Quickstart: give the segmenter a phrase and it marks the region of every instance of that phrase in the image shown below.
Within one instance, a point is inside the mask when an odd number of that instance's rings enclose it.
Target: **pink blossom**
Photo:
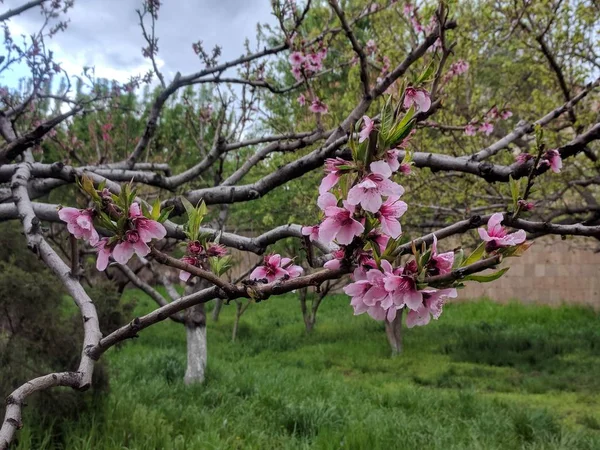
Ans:
[[[203,247],[199,241],[192,241],[188,243],[187,247],[187,251],[192,254],[199,254],[204,252],[204,248]]]
[[[401,272],[399,271],[385,278],[385,288],[390,294],[390,299],[396,306],[400,308],[405,305],[412,310],[418,310],[421,305],[422,305],[423,297],[421,292],[417,290],[415,279],[408,272],[406,268]]]
[[[290,278],[295,278],[301,275],[304,271],[305,270],[301,267],[302,266],[290,264],[292,263],[292,259],[285,257],[281,259],[281,265],[283,269],[287,271],[287,276]]]
[[[487,112],[486,117],[490,119],[497,119],[499,116],[499,114],[497,106],[494,106]]]
[[[387,151],[386,151],[384,155],[384,159],[390,168],[391,172],[396,172],[400,167],[399,157],[400,151],[396,149],[392,149]]]
[[[320,226],[319,233],[319,239],[326,243],[330,243],[333,239],[337,239],[338,243],[342,245],[347,245],[351,243],[355,236],[359,236],[364,230],[364,226],[359,222],[353,218],[354,210],[354,206],[344,202],[344,207],[330,206],[325,209],[326,218]]]
[[[473,136],[476,134],[476,130],[474,125],[472,124],[468,124],[467,126],[466,124],[464,131],[465,135],[469,136]]]
[[[520,153],[515,157],[517,164],[524,164],[530,160],[534,159],[533,155],[526,153]]]
[[[281,267],[281,258],[279,254],[275,254],[265,256],[264,260],[263,265],[258,267],[254,269],[250,276],[251,279],[256,280],[266,279],[270,282],[283,278],[287,275],[287,271]]]
[[[412,171],[411,166],[412,168],[412,163],[402,163],[399,168],[399,172],[405,175],[409,175]]]
[[[559,173],[563,165],[562,163],[562,159],[557,149],[547,150],[543,157],[544,159],[550,166],[551,170],[555,173]]]
[[[302,71],[301,68],[297,66],[293,66],[291,70],[291,72],[294,77],[297,81],[302,81],[303,79]]]
[[[363,116],[363,129],[360,131],[359,136],[359,143],[361,143],[368,139],[375,126],[375,125],[374,121],[367,116]]]
[[[330,158],[326,159],[325,164],[325,171],[328,175],[325,176],[322,181],[319,188],[319,193],[322,194],[329,191],[333,187],[336,185],[341,175],[344,171],[343,166],[351,166],[353,163],[338,157],[334,159]]]
[[[377,161],[370,164],[370,168],[372,173],[368,175],[359,183],[351,188],[348,194],[348,203],[351,205],[360,205],[365,210],[374,213],[378,212],[382,204],[382,196],[400,196],[404,193],[404,189],[399,185],[389,179],[392,173],[388,164],[384,161]]]
[[[96,243],[95,248],[97,249],[98,253],[96,264],[97,271],[103,271],[107,268],[109,260],[111,253],[112,249],[108,246],[109,238],[103,238]]]
[[[407,2],[403,7],[403,11],[404,15],[409,16],[410,16],[414,13],[415,9],[415,7],[409,2]]]
[[[485,122],[480,126],[479,131],[484,133],[488,136],[493,132],[494,128],[493,124],[492,124],[488,122]]]
[[[340,268],[341,268],[342,262],[345,256],[345,251],[342,249],[340,249],[333,252],[332,251],[333,258],[325,263],[323,267],[324,267],[330,270],[336,270]]]
[[[292,52],[289,56],[289,62],[291,63],[293,67],[297,67],[303,64],[306,58],[301,52],[295,51],[296,52]]]
[[[206,255],[209,257],[222,257],[226,255],[227,251],[226,247],[220,244],[213,243],[209,243],[207,248],[206,251]]]
[[[461,59],[451,65],[450,70],[456,75],[460,75],[467,72],[469,68],[469,63]]]
[[[308,68],[313,72],[317,72],[321,70],[322,68],[322,58],[320,53],[314,53],[307,56]]]
[[[524,230],[519,230],[516,232],[508,234],[501,224],[503,220],[503,213],[495,213],[490,218],[487,225],[487,231],[483,228],[479,228],[478,232],[482,240],[491,243],[490,250],[501,247],[506,247],[520,244],[526,240],[526,234]]]
[[[308,226],[302,227],[301,231],[303,236],[308,236],[310,241],[314,241],[318,240],[319,234],[319,227],[320,226],[317,225],[313,226]]]
[[[398,220],[407,210],[407,204],[404,202],[397,199],[400,197],[394,196],[390,196],[381,206],[376,216],[379,220],[381,224],[381,228],[382,232],[394,239],[398,238],[402,232],[400,224]]]
[[[113,258],[120,264],[126,264],[135,252],[140,257],[146,256],[150,251],[150,249],[137,230],[128,230],[125,235],[125,239],[117,243],[113,251]]]
[[[197,266],[198,265],[198,261],[195,257],[184,256],[184,257],[179,260],[193,266]],[[182,281],[187,282],[191,275],[189,272],[180,269],[179,278]]]
[[[304,94],[300,94],[297,99],[298,103],[302,106],[304,106],[306,102],[306,98],[305,98]]]
[[[509,110],[504,110],[501,114],[501,118],[504,120],[506,120],[511,117],[512,117],[513,113]]]
[[[385,288],[385,274],[378,269],[372,269],[367,272],[364,278],[362,273],[357,269],[355,272],[355,282],[350,284],[344,288],[344,292],[348,295],[352,297],[351,304],[354,310],[354,315],[359,315],[367,312],[370,316],[376,320],[382,320],[387,319],[391,321],[396,315],[397,308],[393,305],[386,307],[382,306],[389,303],[389,294]],[[390,270],[391,267],[387,261],[383,260],[382,265],[386,262]]]
[[[74,238],[87,240],[93,246],[97,244],[99,240],[99,236],[93,225],[93,211],[88,209],[82,210],[69,207],[64,207],[59,210],[58,215],[61,220],[67,223],[67,228],[69,232],[76,237]]]
[[[452,267],[454,262],[454,252],[448,252],[441,254],[437,254],[437,238],[434,233],[433,238],[433,243],[431,247],[431,258],[428,264],[428,274],[433,276],[438,275],[443,275],[448,273],[452,271]]]
[[[427,325],[430,321],[432,316],[436,321],[442,313],[442,308],[444,303],[447,298],[457,298],[457,292],[455,288],[439,290],[433,289],[426,289],[422,291],[423,295],[423,304],[416,310],[410,310],[407,315],[406,323],[408,328]]]
[[[529,211],[533,209],[534,209],[535,205],[533,202],[528,202],[522,199],[517,201],[518,205],[522,211]]]
[[[249,277],[254,280],[259,280],[266,279],[270,283],[283,278],[294,278],[300,275],[304,270],[299,266],[291,265],[291,258],[283,258],[278,254],[265,255],[263,266],[256,267]]]
[[[384,230],[374,230],[369,233],[369,239],[375,242],[379,247],[380,252],[383,253],[387,247],[387,245],[390,239],[390,236],[381,232]]]
[[[156,221],[149,219],[142,215],[139,204],[135,202],[131,204],[129,211],[129,216],[142,241],[146,243],[151,241],[153,239],[163,239],[166,235],[166,229],[162,224]]]
[[[371,39],[367,41],[365,48],[367,54],[375,54],[377,51],[377,46],[376,42],[372,39]]]
[[[429,93],[423,89],[417,89],[410,87],[408,87],[405,92],[404,103],[404,107],[407,109],[414,105],[417,111],[426,112],[430,109],[431,105],[431,101]]]
[[[324,114],[328,112],[328,108],[326,104],[324,103],[317,97],[312,102],[309,108],[310,111],[314,113],[320,113]]]

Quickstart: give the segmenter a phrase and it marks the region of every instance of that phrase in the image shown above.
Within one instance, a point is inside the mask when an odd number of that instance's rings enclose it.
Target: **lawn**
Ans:
[[[236,343],[230,342],[234,306],[225,307],[219,323],[209,322],[209,367],[206,385],[187,387],[181,382],[185,369],[185,333],[182,325],[166,322],[142,332],[139,338],[107,353],[110,390],[77,418],[43,430],[31,409],[17,448],[51,449],[288,449],[600,449],[600,324],[597,312],[577,307],[552,308],[517,304],[499,305],[486,301],[447,305],[440,320],[426,327],[405,330],[405,351],[400,357],[390,358],[383,325],[364,316],[354,317],[346,296],[332,296],[323,301],[315,331],[306,336],[297,299],[291,295],[252,305],[242,319]],[[146,297],[138,296],[136,314],[142,314],[154,307]]]

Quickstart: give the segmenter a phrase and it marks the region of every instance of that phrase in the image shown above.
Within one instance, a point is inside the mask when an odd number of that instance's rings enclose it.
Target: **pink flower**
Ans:
[[[206,253],[208,257],[221,257],[226,255],[227,251],[226,247],[220,244],[212,243],[210,243],[207,248]]]
[[[377,46],[376,42],[372,39],[368,40],[370,41],[367,41],[365,48],[367,54],[375,54],[377,51]]]
[[[333,206],[337,206],[338,202],[337,198],[334,194],[327,192],[325,192],[318,197],[317,204],[322,211],[324,211],[329,207]]]
[[[450,70],[456,75],[460,75],[467,72],[469,68],[469,63],[461,59],[451,65]]]
[[[504,120],[506,120],[511,117],[512,117],[513,113],[509,110],[504,110],[501,114],[501,118]]]
[[[553,149],[546,152],[543,157],[545,162],[550,165],[551,170],[555,173],[559,173],[563,165],[562,163],[562,159],[557,149]]]
[[[378,245],[381,253],[383,253],[387,247],[387,245],[390,239],[390,236],[381,232],[382,230],[374,230],[369,233],[368,238],[374,242]]]
[[[338,157],[334,159],[330,158],[326,159],[325,164],[325,171],[328,175],[325,176],[322,181],[319,188],[319,193],[323,194],[327,192],[336,185],[340,177],[345,171],[342,167],[347,166],[351,166],[353,163]]]
[[[407,204],[404,202],[397,199],[400,197],[394,196],[390,196],[381,206],[376,216],[379,220],[381,224],[381,231],[395,240],[402,233],[401,226],[398,220],[407,210]]]
[[[359,136],[359,143],[361,143],[368,139],[370,134],[373,130],[375,125],[374,121],[367,116],[365,116],[367,115],[363,116],[363,129],[360,131]]]
[[[307,60],[309,68],[312,72],[317,72],[321,70],[322,68],[322,60],[321,53],[314,53],[316,54],[312,54],[308,55]]]
[[[303,64],[306,58],[301,52],[295,51],[290,54],[288,58],[293,67],[297,67]]]
[[[293,66],[291,70],[291,72],[294,77],[297,81],[302,81],[303,77],[301,68],[297,66]]]
[[[306,98],[305,98],[304,94],[300,94],[298,98],[297,99],[298,103],[302,106],[304,106],[306,102]]]
[[[418,310],[421,305],[422,305],[423,297],[421,292],[417,290],[416,283],[413,276],[409,275],[405,269],[403,272],[396,271],[396,274],[393,274],[385,278],[385,288],[390,294],[391,301],[399,308],[405,305],[412,310]]]
[[[428,264],[428,274],[433,276],[438,275],[443,275],[448,273],[452,271],[452,267],[454,262],[454,252],[448,252],[441,254],[437,254],[437,238],[434,233],[433,238],[433,243],[431,247],[432,255],[431,253],[431,258]]]
[[[494,128],[493,124],[489,123],[490,122],[485,122],[480,126],[479,131],[484,133],[488,136],[493,132]]]
[[[254,280],[258,280],[267,279],[268,283],[270,283],[283,278],[294,278],[300,275],[304,270],[299,266],[291,265],[291,258],[283,258],[278,254],[273,254],[271,255],[266,255],[264,259],[264,265],[258,267],[251,273],[250,278]]]
[[[378,269],[372,269],[367,272],[365,278],[358,268],[354,273],[356,282],[350,284],[344,288],[344,292],[348,295],[352,297],[351,304],[354,310],[354,315],[359,315],[367,312],[370,316],[376,320],[382,320],[387,319],[391,321],[396,315],[397,308],[394,305],[386,307],[382,305],[389,303],[389,294],[385,288],[385,274]],[[387,261],[383,260],[382,267],[385,262],[391,271],[391,267]]]
[[[193,257],[185,256],[179,260],[181,260],[181,261],[191,265],[193,266],[197,266],[198,264],[198,260]],[[189,272],[180,269],[179,278],[182,281],[187,282],[191,275]]]
[[[476,130],[474,125],[472,124],[468,124],[467,126],[466,124],[464,131],[465,135],[469,136],[473,136],[476,134]]]
[[[526,240],[526,234],[524,230],[519,230],[516,232],[508,234],[501,224],[503,217],[503,213],[495,213],[490,218],[487,225],[488,229],[479,228],[478,232],[482,240],[490,243],[490,250],[501,247],[506,247],[520,244]]]
[[[142,215],[139,204],[135,202],[131,204],[129,211],[129,216],[142,241],[146,243],[151,241],[153,239],[163,239],[166,235],[166,230],[164,226],[158,222],[147,218]]]
[[[417,111],[426,112],[430,109],[431,105],[431,101],[429,93],[425,90],[408,87],[405,92],[404,103],[404,107],[407,109],[414,105]]]
[[[404,189],[399,185],[389,179],[392,173],[388,164],[384,161],[378,161],[371,163],[370,168],[372,173],[368,175],[358,184],[352,187],[348,193],[348,202],[351,206],[360,204],[364,210],[374,213],[378,212],[382,204],[382,196],[400,196],[404,193]]]
[[[330,270],[336,270],[340,268],[342,264],[341,263],[345,256],[345,251],[342,249],[340,249],[333,252],[332,251],[333,258],[325,263],[323,267],[324,267]]]
[[[411,174],[412,170],[411,168],[412,164],[413,163],[402,163],[399,168],[399,172],[405,175],[407,175]]]
[[[264,259],[264,265],[260,266],[253,270],[250,276],[251,279],[256,280],[266,279],[270,282],[283,278],[287,275],[287,271],[281,268],[281,259],[280,255],[276,254],[266,255]]]
[[[60,219],[66,222],[68,231],[76,237],[74,238],[87,240],[93,246],[97,244],[99,240],[99,236],[93,225],[93,211],[88,209],[82,210],[69,207],[64,207],[59,210],[58,214]]]
[[[327,105],[322,102],[319,98],[315,98],[312,102],[309,108],[310,111],[314,113],[320,113],[324,114],[328,112],[328,108]]]
[[[533,202],[528,202],[522,199],[517,201],[518,205],[522,211],[529,211],[533,209],[534,209],[535,205]]]
[[[187,251],[192,254],[199,254],[204,252],[204,248],[203,247],[199,241],[192,241],[188,243],[187,247]]]
[[[533,155],[526,153],[519,153],[515,158],[516,162],[519,164],[524,164],[530,160],[534,159]]]
[[[427,325],[430,321],[432,316],[436,321],[442,313],[442,308],[446,298],[457,298],[457,292],[455,288],[439,290],[433,289],[426,289],[422,291],[423,295],[423,304],[416,310],[410,310],[407,315],[406,323],[408,328]]]
[[[390,168],[391,172],[396,172],[400,167],[400,163],[398,159],[400,151],[396,149],[392,149],[385,152],[384,157],[385,162],[387,163]]]
[[[111,249],[108,245],[108,238],[104,238],[98,241],[95,246],[98,252],[96,267],[98,271],[103,271],[107,268],[109,260],[111,253]]]
[[[301,231],[303,236],[308,236],[310,241],[312,242],[318,240],[319,234],[319,227],[320,226],[317,225],[313,226],[308,226],[302,227]]]
[[[342,245],[347,245],[351,243],[355,236],[359,236],[364,230],[364,226],[353,218],[354,211],[355,207],[344,201],[344,208],[334,206],[330,206],[325,209],[326,218],[320,226],[319,233],[319,239],[326,243],[330,243],[333,239],[337,239],[338,243]]]

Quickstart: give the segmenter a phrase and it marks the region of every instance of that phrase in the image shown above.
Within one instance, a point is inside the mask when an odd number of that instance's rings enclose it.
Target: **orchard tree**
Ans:
[[[39,8],[46,19],[40,32],[18,44],[6,34],[6,54],[0,72],[21,61],[31,69],[31,80],[25,93],[3,89],[0,133],[6,142],[0,150],[1,220],[20,220],[28,246],[54,273],[80,310],[84,335],[78,370],[52,373],[27,381],[8,395],[0,435],[0,449],[8,448],[21,424],[22,408],[30,394],[62,385],[82,391],[90,387],[95,364],[109,348],[168,318],[185,322],[188,340],[188,382],[202,381],[207,352],[203,305],[209,301],[260,300],[352,276],[344,288],[355,314],[365,313],[385,323],[391,345],[399,352],[401,318],[405,314],[407,326],[420,326],[440,317],[445,300],[456,297],[465,282],[491,282],[508,270],[497,266],[506,258],[520,256],[532,243],[526,239],[546,234],[600,237],[599,216],[581,217],[581,210],[558,209],[555,200],[545,200],[544,211],[555,210],[557,215],[531,220],[532,198],[548,186],[565,202],[579,192],[589,205],[583,213],[594,212],[596,173],[594,142],[600,138],[600,123],[592,110],[598,82],[588,80],[597,61],[593,58],[560,91],[559,105],[543,103],[538,117],[496,137],[497,124],[510,118],[510,91],[500,104],[479,84],[481,102],[491,102],[483,115],[467,99],[462,116],[453,111],[453,82],[468,73],[469,61],[453,56],[461,18],[470,19],[469,12],[445,3],[417,5],[392,1],[386,3],[273,1],[273,9],[279,27],[239,58],[222,63],[219,48],[208,50],[198,41],[190,46],[198,59],[199,71],[168,80],[157,65],[158,41],[154,32],[161,5],[157,0],[146,0],[138,12],[146,47],[142,50],[154,70],[123,85],[101,83],[88,72],[73,85],[45,44],[52,34],[66,28],[61,19],[72,2],[38,0],[0,14],[2,23],[28,9]],[[569,32],[573,14],[596,13],[593,4],[577,3],[577,12],[559,2],[508,4],[481,2],[492,22],[511,25],[496,32],[523,35],[523,46],[537,42],[558,77],[559,58],[548,50],[552,41],[592,56],[594,48],[581,43],[585,34]],[[98,272],[115,265],[158,303],[157,309],[106,335],[100,330],[97,307],[82,286],[78,246],[94,250]],[[309,194],[319,211],[312,223],[279,225],[253,238],[226,231],[227,205],[262,203],[268,209],[270,191],[325,168],[324,178]],[[435,208],[440,191],[475,186],[466,193],[486,200],[482,215],[470,207],[461,214],[445,214],[434,232],[409,237],[399,224],[414,213],[403,183],[422,170],[428,174],[422,187],[411,188]],[[229,281],[225,276],[231,264],[227,247],[263,255],[270,245],[289,237],[304,241],[309,274],[300,267],[302,256],[270,253],[244,279]],[[114,117],[138,100],[121,101],[124,94],[153,81],[158,87],[144,113],[138,139],[113,141]],[[199,85],[209,86],[206,96],[219,101],[196,112],[193,126],[203,126],[195,141],[179,141],[183,108],[167,104],[177,95]],[[127,266],[136,257],[160,274],[162,265],[177,269],[187,286],[185,295],[165,298]],[[378,17],[391,14],[410,25],[392,53],[378,55]],[[62,222],[71,236],[71,259],[66,262],[49,242],[45,223]],[[437,146],[435,131],[459,127],[461,136],[477,135],[483,146],[474,151],[452,146],[445,135]],[[476,229],[479,242],[472,252],[439,250],[443,240]],[[277,95],[291,112],[306,108],[297,123],[263,115]],[[91,115],[104,121],[86,143],[74,138],[75,126]],[[508,147],[526,138],[525,151],[514,161]],[[51,92],[51,73],[65,76],[60,93]],[[168,248],[164,243],[181,242],[184,255]],[[461,125],[432,121],[435,113]],[[428,151],[413,149],[421,134]],[[138,118],[134,113],[127,126],[135,130]],[[163,114],[173,112],[175,119],[162,122]],[[208,217],[224,219],[205,227]],[[53,107],[37,108],[45,101],[53,101]],[[61,192],[60,204],[49,201]],[[419,215],[411,221],[423,226]],[[544,12],[550,4],[555,15]]]

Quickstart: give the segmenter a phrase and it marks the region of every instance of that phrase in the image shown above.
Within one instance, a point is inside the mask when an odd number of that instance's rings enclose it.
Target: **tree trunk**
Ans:
[[[185,313],[185,323],[187,342],[187,367],[184,379],[185,384],[203,383],[205,377],[205,373],[207,361],[207,342],[205,305],[202,303],[189,308]],[[195,285],[186,287],[186,294],[196,292],[206,287],[205,283],[199,281]]]
[[[215,305],[212,314],[212,321],[217,322],[219,318],[220,313],[222,309],[223,303],[222,299],[216,299],[215,301]]]
[[[386,334],[390,345],[392,350],[392,356],[398,356],[402,351],[402,315],[403,309],[400,310],[399,309],[395,318],[392,322],[385,321]]]

